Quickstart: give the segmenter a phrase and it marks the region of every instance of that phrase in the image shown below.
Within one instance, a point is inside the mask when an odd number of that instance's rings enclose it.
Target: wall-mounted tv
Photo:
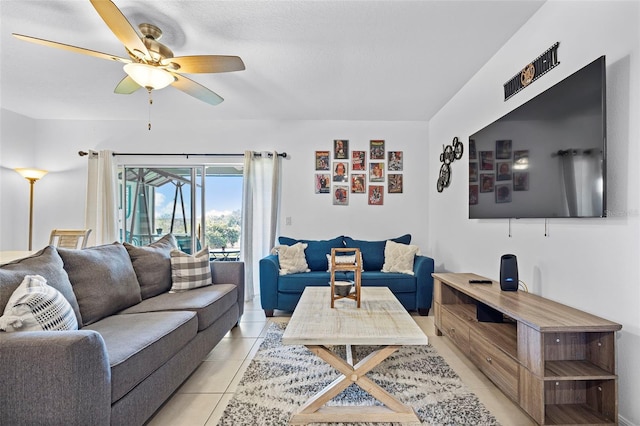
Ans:
[[[605,57],[603,56],[591,63],[469,137],[469,219],[493,218],[543,218],[604,217],[606,206],[606,74]]]

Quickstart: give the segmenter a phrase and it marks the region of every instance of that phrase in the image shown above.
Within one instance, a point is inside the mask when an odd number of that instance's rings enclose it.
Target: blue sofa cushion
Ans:
[[[347,248],[359,248],[363,258],[363,266],[365,271],[381,271],[384,264],[384,254],[386,242],[388,240],[376,241],[372,241],[356,240],[350,237],[345,237],[344,239]],[[402,244],[410,244],[411,240],[411,234],[407,234],[390,240]]]
[[[326,255],[331,253],[332,248],[344,248],[344,237],[340,236],[330,240],[299,240],[282,236],[279,239],[279,243],[285,245],[292,245],[300,242],[308,245],[305,251],[305,255],[308,266],[311,271],[328,271],[328,264]]]

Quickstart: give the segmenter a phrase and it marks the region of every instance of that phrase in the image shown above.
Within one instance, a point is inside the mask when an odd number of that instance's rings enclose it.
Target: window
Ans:
[[[238,260],[240,251],[241,215],[243,178],[242,164],[208,164],[193,166],[139,166],[125,165],[119,174],[122,192],[122,207],[120,216],[122,240],[137,245],[146,245],[169,233],[174,234],[181,250],[192,253],[208,245],[210,249],[212,258],[223,260]]]

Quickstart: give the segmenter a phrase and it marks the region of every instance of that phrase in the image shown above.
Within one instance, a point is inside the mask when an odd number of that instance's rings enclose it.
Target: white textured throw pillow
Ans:
[[[176,249],[171,250],[170,254],[172,283],[171,292],[176,292],[189,290],[213,284],[211,275],[209,247],[205,247],[193,256]]]
[[[291,246],[281,245],[274,247],[273,252],[277,252],[280,270],[280,275],[284,275],[302,272],[309,272],[310,270],[306,261],[304,250],[307,248],[308,244],[299,242]]]
[[[4,314],[0,319],[0,330],[9,332],[22,331],[78,330],[78,325],[75,314],[71,306],[64,296],[56,289],[46,284],[46,279],[38,275],[27,275],[12,295],[4,310]]]
[[[419,254],[419,247],[415,245],[410,245],[398,243],[387,239],[385,246],[385,261],[383,267],[382,272],[396,272],[414,275],[413,268],[415,255]]]

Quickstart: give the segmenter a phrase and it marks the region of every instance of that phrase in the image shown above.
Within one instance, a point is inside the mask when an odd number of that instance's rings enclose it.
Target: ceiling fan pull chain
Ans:
[[[151,129],[151,107],[153,103],[151,92],[151,89],[148,89],[149,99],[149,110],[148,127],[149,132]]]

